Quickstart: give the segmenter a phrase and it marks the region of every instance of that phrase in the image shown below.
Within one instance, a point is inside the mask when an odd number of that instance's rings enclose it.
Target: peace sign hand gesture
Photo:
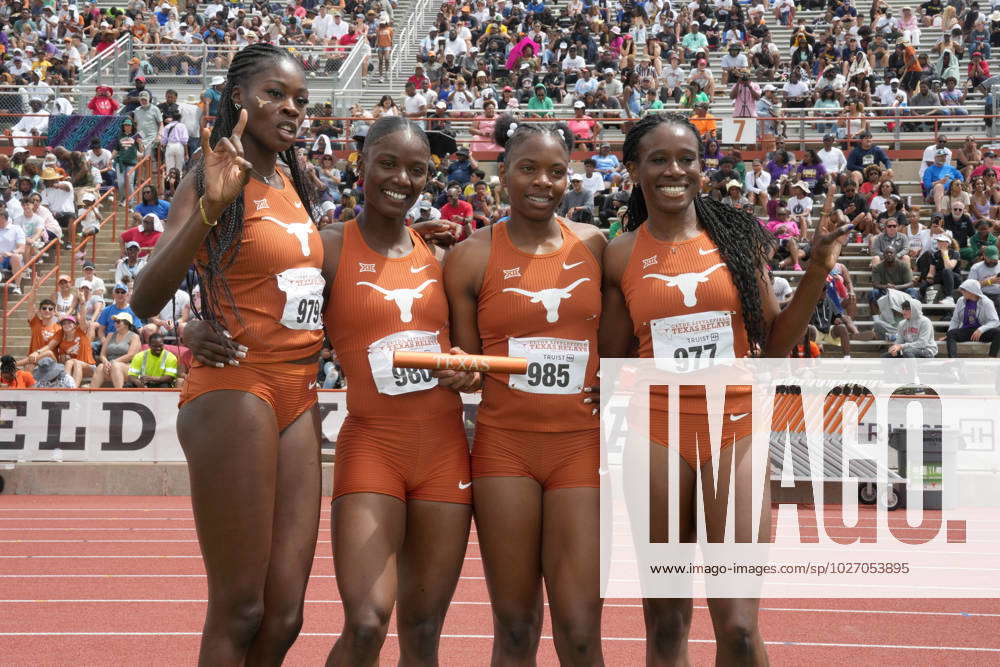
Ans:
[[[215,219],[232,203],[248,183],[253,165],[245,159],[241,138],[247,123],[248,112],[243,108],[230,137],[220,139],[213,150],[210,146],[210,130],[206,128],[201,131],[201,146],[204,159],[204,191],[203,202],[206,209],[211,214],[210,218]]]

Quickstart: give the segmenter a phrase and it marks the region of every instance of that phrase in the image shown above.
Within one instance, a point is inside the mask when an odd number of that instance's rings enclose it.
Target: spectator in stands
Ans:
[[[162,224],[160,218],[154,213],[148,213],[142,216],[141,226],[129,228],[120,235],[120,243],[122,251],[122,256],[127,256],[127,247],[130,242],[136,243],[139,249],[138,257],[143,258],[147,257],[158,241],[162,233],[156,229]]]
[[[180,340],[188,322],[192,319],[190,294],[182,289],[177,289],[173,298],[169,300],[157,315],[151,318],[142,330],[143,336],[147,338],[155,332],[166,338]]]
[[[997,357],[1000,352],[1000,319],[997,314],[997,310],[992,300],[986,297],[979,282],[973,279],[967,279],[958,287],[961,293],[950,321],[946,339],[948,358],[957,358],[957,342],[990,342],[989,357]]]
[[[36,382],[31,373],[18,369],[14,356],[5,355],[0,358],[0,388],[5,389],[26,389],[34,387]]]
[[[163,337],[157,333],[150,336],[148,349],[140,351],[132,359],[128,372],[127,386],[138,388],[168,388],[175,387],[178,382],[178,361],[176,356],[171,352],[164,349]]]
[[[603,129],[602,125],[591,117],[586,114],[585,103],[579,99],[573,104],[574,112],[574,118],[568,121],[568,125],[573,132],[577,144],[584,146],[588,150],[595,150],[595,146],[600,140],[600,136]]]
[[[529,113],[525,114],[531,117],[550,117],[554,116],[554,103],[552,98],[548,97],[546,87],[543,83],[539,83],[534,86],[534,94],[528,102],[527,107]]]
[[[914,285],[913,276],[908,262],[900,261],[898,253],[892,247],[888,247],[883,250],[880,261],[873,267],[871,277],[872,289],[869,293],[869,302],[871,306],[889,290],[893,289],[904,292],[913,298],[919,298],[919,291]],[[897,235],[901,240],[903,235]]]
[[[470,158],[469,150],[464,147],[460,147],[455,151],[456,159],[451,162],[447,169],[447,174],[449,182],[455,182],[463,186],[469,183],[471,179],[473,171],[479,168],[478,164],[474,159]]]
[[[222,90],[225,85],[225,77],[221,76],[216,76],[211,79],[209,88],[202,93],[202,99],[205,115],[213,117],[218,116]]]
[[[831,298],[827,290],[822,293],[809,323],[818,331],[817,341],[820,345],[829,344],[841,347],[844,359],[850,358],[850,344],[851,336],[858,333],[850,318],[844,311],[843,306]]]
[[[44,167],[41,176],[43,187],[41,192],[42,202],[48,209],[64,231],[68,229],[69,225],[76,217],[76,212],[74,188],[60,167]]]
[[[148,91],[143,90],[138,96],[139,103],[133,114],[138,132],[143,141],[143,145],[147,154],[151,151],[152,147],[157,144],[163,124],[163,118],[159,109],[151,103],[151,96]]]
[[[97,86],[95,96],[88,102],[87,107],[94,115],[105,116],[115,115],[120,107],[120,103],[112,97],[113,93],[113,89],[108,86]]]
[[[71,285],[69,274],[62,274],[58,276],[56,288],[52,298],[56,305],[56,317],[60,318],[64,315],[73,314],[77,311],[79,303],[78,296],[78,291],[74,290]]]
[[[156,215],[159,220],[166,220],[170,210],[170,202],[160,198],[157,189],[154,185],[147,185],[143,187],[141,194],[141,202],[135,206],[135,211],[144,217],[151,213]]]
[[[86,152],[85,157],[88,163],[101,174],[101,182],[104,187],[111,188],[115,186],[117,181],[117,176],[113,166],[113,155],[110,151],[102,147],[100,138],[95,137],[91,142],[90,150]]]
[[[927,290],[933,285],[940,284],[941,288],[934,299],[946,305],[954,305],[953,296],[957,282],[958,276],[956,272],[958,260],[953,254],[951,245],[952,241],[950,236],[942,233],[934,237],[935,249],[931,252],[925,252],[918,258],[917,267],[919,274],[917,285],[920,291],[920,301],[927,302]]]
[[[889,288],[886,293],[879,297],[873,307],[869,301],[873,317],[873,328],[876,340],[894,341],[898,332],[898,328],[903,322],[902,310],[903,304],[912,299],[909,295],[901,291]]]
[[[58,362],[65,365],[66,372],[73,378],[75,386],[81,386],[83,378],[92,376],[95,369],[95,362],[92,352],[90,339],[79,329],[75,316],[67,314],[60,317],[60,331],[56,333],[39,355],[39,359],[53,358]]]
[[[129,371],[129,365],[136,354],[140,352],[142,348],[140,337],[136,331],[131,316],[123,311],[113,318],[116,324],[116,330],[105,335],[101,343],[101,349],[97,359],[97,364],[91,383],[91,388],[100,388],[108,381],[113,388],[123,388]]]
[[[140,154],[144,153],[145,149],[142,137],[135,132],[135,125],[131,118],[126,117],[122,121],[122,132],[118,139],[113,147],[114,162],[118,179],[119,194],[123,201],[127,199],[135,183],[135,175],[131,172],[138,162]]]
[[[909,114],[912,116],[933,116],[940,115],[941,111],[941,102],[940,97],[937,93],[932,91],[927,80],[921,80],[919,83],[919,91],[912,96],[910,100],[910,109]],[[933,122],[923,122],[909,125],[916,131],[929,131],[933,129]]]
[[[132,284],[135,278],[138,274],[145,266],[147,261],[147,257],[139,257],[140,251],[140,246],[139,242],[133,240],[125,243],[125,256],[118,261],[115,270],[115,281],[119,284]]]
[[[717,134],[717,118],[709,112],[709,102],[698,102],[694,108],[694,114],[689,118],[704,140],[716,138]]]
[[[138,327],[142,325],[141,321],[136,315],[129,304],[129,287],[121,282],[115,285],[113,292],[113,302],[104,308],[98,320],[99,327],[98,334],[98,338],[101,339],[109,332],[117,330],[113,317],[122,312],[127,312],[132,318],[133,323]]]
[[[968,243],[968,247],[972,250],[971,257],[973,261],[981,255],[984,248],[991,246],[997,246],[998,237],[991,233],[993,226],[993,222],[985,219],[980,219],[976,224],[976,233],[969,238]]]
[[[24,231],[21,226],[12,224],[5,209],[0,209],[0,269],[16,274],[21,270],[25,253],[27,240]],[[12,294],[21,295],[21,282],[24,275],[18,275],[11,289]]]
[[[892,344],[883,357],[932,358],[937,355],[938,349],[934,337],[933,325],[930,319],[922,314],[922,305],[914,299],[906,299],[901,305],[902,320],[899,324]]]
[[[966,204],[962,201],[952,198],[947,214],[943,218],[944,228],[950,232],[954,242],[960,250],[960,260],[965,263],[973,259],[972,249],[968,245],[970,238],[975,235],[975,229],[971,216],[968,214]]]
[[[849,154],[846,167],[855,183],[860,185],[863,179],[863,170],[870,165],[876,164],[886,169],[889,178],[893,178],[891,170],[892,164],[885,152],[882,148],[873,145],[871,132],[863,132],[857,135],[860,142]]]
[[[38,97],[31,97],[29,104],[30,108],[28,114],[21,116],[16,124],[11,128],[3,132],[13,145],[24,147],[34,145],[39,145],[40,140],[48,134],[49,112],[44,109],[44,101]]]
[[[461,188],[458,182],[450,182],[447,191],[447,201],[440,209],[442,219],[450,221],[462,226],[464,229],[459,240],[466,238],[474,229],[473,210],[471,204],[461,198]]]
[[[763,169],[762,163],[760,159],[753,159],[751,170],[747,171],[744,182],[748,200],[757,206],[766,209],[768,201],[768,189],[771,184],[771,176],[769,172]]]
[[[179,120],[179,112],[172,111],[164,116],[164,125],[160,142],[164,149],[164,165],[166,169],[177,169],[183,173],[187,158],[189,138],[186,126]]]
[[[774,256],[778,268],[802,271],[801,262],[805,253],[799,248],[799,239],[801,232],[797,224],[791,220],[788,208],[781,206],[776,209],[775,219],[769,220],[765,226],[775,237],[778,241],[778,246]]]
[[[95,273],[95,265],[91,260],[85,260],[82,266],[82,276],[76,279],[74,287],[79,290],[84,280],[91,284],[94,295],[103,299],[106,292],[105,282]]]
[[[981,247],[981,255],[983,259],[972,266],[968,277],[979,282],[985,296],[992,300],[995,306],[1000,310],[1000,264],[997,263],[1000,252],[995,244]]]
[[[55,388],[72,389],[78,386],[73,379],[65,371],[65,365],[58,363],[51,357],[45,357],[39,361],[33,372],[33,376],[36,388]]]
[[[939,94],[942,104],[940,112],[943,115],[959,116],[968,115],[968,111],[963,105],[965,94],[961,89],[957,87],[957,76],[950,75],[945,78],[945,87]],[[952,58],[951,52],[947,51],[943,54],[943,58]]]
[[[579,209],[585,210],[592,220],[593,194],[584,189],[583,184],[583,175],[576,173],[570,177],[570,188],[566,192],[559,210],[559,214],[576,221],[575,215]]]
[[[94,341],[98,340],[96,335],[98,325],[97,321],[104,306],[104,298],[94,294],[92,282],[83,281],[77,290],[77,309],[73,314],[77,317],[78,325],[90,339]]]
[[[982,164],[977,166],[972,170],[971,175],[973,179],[991,172],[996,176],[1000,178],[1000,167],[995,164],[997,154],[991,150],[987,150],[982,153]]]
[[[960,172],[953,166],[946,164],[946,160],[950,155],[950,151],[945,148],[940,148],[935,151],[934,164],[926,168],[921,181],[923,193],[926,201],[935,205],[936,210],[943,213],[946,209],[944,199],[950,183],[953,179],[961,182],[965,179]]]

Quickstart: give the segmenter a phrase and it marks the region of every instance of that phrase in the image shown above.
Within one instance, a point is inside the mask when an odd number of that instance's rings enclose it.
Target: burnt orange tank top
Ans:
[[[273,363],[301,360],[319,353],[323,340],[323,246],[317,229],[287,176],[279,169],[285,187],[281,190],[251,179],[244,190],[244,226],[242,243],[236,261],[224,270],[238,313],[234,312],[229,299],[224,294],[218,306],[228,330],[237,341],[247,346],[249,350],[244,363]],[[196,256],[196,262],[202,265],[208,258],[203,247]]]
[[[478,323],[484,354],[525,357],[530,361],[526,375],[488,374],[485,381],[477,420],[485,424],[513,430],[561,432],[598,428],[599,422],[592,405],[583,404],[582,387],[596,385],[599,366],[597,335],[601,310],[601,269],[591,250],[559,219],[563,240],[560,250],[546,254],[528,254],[516,248],[509,238],[506,222],[492,226],[492,246],[478,301]]]
[[[739,293],[717,247],[705,231],[686,241],[674,243],[656,240],[645,224],[639,227],[635,244],[622,278],[621,285],[639,344],[640,358],[664,357],[678,360],[677,370],[683,369],[686,361],[694,367],[700,357],[739,358],[748,356],[749,349]],[[705,415],[707,408],[703,394],[685,391],[680,394],[680,413]],[[727,391],[727,405],[740,412],[749,410],[751,401],[750,386],[738,385]],[[666,405],[665,400],[654,401],[654,411]],[[657,433],[654,425],[654,440]]]
[[[461,409],[458,393],[439,386],[428,370],[392,368],[392,354],[394,350],[446,352],[450,349],[448,302],[445,295],[441,266],[421,237],[410,229],[413,249],[406,257],[388,258],[372,250],[364,240],[356,220],[345,222],[343,241],[338,267],[324,315],[327,333],[347,378],[347,405],[349,414],[360,417],[384,416],[394,420],[409,419],[426,420],[428,416]]]

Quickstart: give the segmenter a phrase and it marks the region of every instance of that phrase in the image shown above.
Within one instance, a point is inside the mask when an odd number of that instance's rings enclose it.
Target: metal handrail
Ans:
[[[119,79],[120,70],[126,69],[119,66],[122,61],[132,57],[133,41],[131,33],[126,33],[102,51],[84,63],[81,67],[77,77],[78,86],[92,85],[97,82],[117,86]],[[105,69],[110,69],[110,81],[104,80]]]
[[[91,247],[91,261],[96,261],[96,234],[86,236],[79,243],[75,243],[76,236],[78,227],[87,215],[99,209],[102,203],[111,202],[110,212],[98,222],[98,233],[108,221],[112,219],[112,238],[117,238],[116,219],[118,214],[117,205],[117,188],[110,188],[74,219],[68,227],[71,246],[71,266],[70,273],[71,279],[75,281],[76,275],[77,262],[72,260],[77,257],[77,253],[85,252],[85,248],[89,243]]]

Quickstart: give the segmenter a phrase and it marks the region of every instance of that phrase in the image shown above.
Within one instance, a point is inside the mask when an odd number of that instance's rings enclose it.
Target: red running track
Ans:
[[[168,497],[0,496],[0,665],[194,665],[206,598],[205,581],[188,498]],[[774,665],[855,665],[865,661],[881,665],[999,665],[1000,657],[1000,600],[861,600],[762,600],[760,620],[770,659]],[[441,646],[441,665],[488,665],[491,619],[477,542],[473,533],[458,589],[447,619]],[[321,665],[341,626],[342,616],[329,550],[328,510],[325,505],[302,634],[288,655],[287,665]],[[605,607],[603,629],[606,662],[610,665],[642,665],[645,646],[641,610],[637,600],[610,600]],[[714,661],[714,643],[705,601],[697,601],[690,650],[693,665],[709,665]],[[538,664],[558,665],[547,621]],[[382,655],[382,664],[395,665],[399,650],[391,634]]]

